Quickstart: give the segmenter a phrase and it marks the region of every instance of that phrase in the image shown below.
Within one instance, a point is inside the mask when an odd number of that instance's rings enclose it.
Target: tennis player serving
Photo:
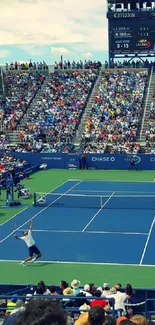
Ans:
[[[29,257],[25,259],[25,260],[20,263],[21,265],[25,266],[26,264],[26,262],[32,261],[34,262],[42,256],[41,252],[40,251],[36,245],[34,240],[32,236],[32,218],[30,221],[30,227],[29,231],[24,231],[23,234],[24,235],[23,237],[19,237],[15,235],[14,234],[15,239],[26,241],[25,242],[28,247],[29,251]],[[34,254],[36,255],[32,260],[32,258]]]

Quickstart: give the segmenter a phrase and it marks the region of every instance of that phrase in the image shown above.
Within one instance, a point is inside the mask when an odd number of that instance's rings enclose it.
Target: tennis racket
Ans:
[[[18,221],[14,221],[16,222],[13,222],[13,235],[15,233],[18,227]]]

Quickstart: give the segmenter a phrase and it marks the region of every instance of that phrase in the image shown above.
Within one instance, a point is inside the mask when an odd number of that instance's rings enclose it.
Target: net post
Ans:
[[[36,193],[34,191],[34,206],[36,206]]]

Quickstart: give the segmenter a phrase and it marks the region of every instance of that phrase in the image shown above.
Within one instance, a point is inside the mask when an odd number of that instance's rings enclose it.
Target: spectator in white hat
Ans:
[[[80,293],[80,287],[79,289],[81,282],[78,280],[74,279],[71,283],[71,287],[73,288],[73,295],[76,296]]]
[[[85,295],[86,296],[92,296],[92,294],[90,292],[90,285],[88,284],[87,283],[84,287],[83,291],[82,291]]]
[[[110,297],[108,296],[111,295],[110,288],[110,287],[108,283],[104,283],[103,285],[103,289],[102,296],[106,298]]]

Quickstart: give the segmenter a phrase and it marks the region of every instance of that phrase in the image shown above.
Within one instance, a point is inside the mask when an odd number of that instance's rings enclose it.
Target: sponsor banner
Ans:
[[[75,170],[79,169],[79,163],[77,162],[78,163],[74,162],[75,163],[68,162],[67,165],[67,169]]]
[[[141,154],[129,155],[131,154],[116,154],[112,155],[108,154],[86,154],[86,164],[87,168],[92,169],[107,169],[128,170],[130,163],[131,159],[135,161],[137,169],[142,170],[155,170],[155,155]],[[26,166],[27,168],[42,164],[44,163],[47,164],[47,168],[56,169],[79,169],[79,166],[81,166],[81,154],[69,154],[63,153],[65,154],[47,153],[6,153],[12,155],[18,159],[27,161],[29,165]]]

